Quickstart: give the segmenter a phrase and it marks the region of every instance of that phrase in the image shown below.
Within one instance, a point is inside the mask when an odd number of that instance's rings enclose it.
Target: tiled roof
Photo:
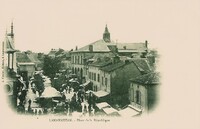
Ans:
[[[103,71],[110,72],[119,68],[125,65],[125,62],[121,61],[119,61],[119,62],[111,64],[100,69]]]
[[[151,69],[148,63],[147,59],[143,58],[134,58],[129,60],[132,60],[134,62],[138,69],[142,72],[147,73],[151,72]]]
[[[28,62],[32,62],[27,55],[28,54],[17,52],[16,55],[16,59],[18,63],[20,62],[21,63]]]
[[[92,45],[93,47],[93,52],[110,52],[111,51],[108,47],[108,45],[116,45],[112,42],[110,43],[106,43],[103,39],[96,41],[79,49],[75,51],[72,52],[89,52],[89,46]]]
[[[147,49],[145,45],[145,43],[117,43],[118,52],[145,52]]]
[[[135,83],[147,85],[155,85],[160,83],[159,78],[160,80],[160,76],[159,73],[153,72],[154,73],[150,73],[140,76],[139,76],[135,78],[130,79],[130,81],[131,81]]]
[[[31,53],[27,55],[32,62],[40,62],[40,60],[38,58],[38,54],[36,53]]]
[[[92,66],[103,67],[108,65],[112,63],[112,61],[111,60],[105,61],[107,60],[100,60],[102,61],[97,61],[90,64],[88,65]]]
[[[5,40],[6,44],[6,52],[12,52],[16,51],[14,48],[14,43],[12,38],[8,36],[7,35]]]

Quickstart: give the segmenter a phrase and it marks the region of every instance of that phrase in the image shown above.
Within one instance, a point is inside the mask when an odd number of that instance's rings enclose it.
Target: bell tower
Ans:
[[[105,29],[105,30],[103,34],[103,40],[108,43],[110,42],[110,34],[107,27],[107,23]]]
[[[13,21],[11,24],[11,32],[6,35],[9,36],[13,39],[14,38],[13,25]]]

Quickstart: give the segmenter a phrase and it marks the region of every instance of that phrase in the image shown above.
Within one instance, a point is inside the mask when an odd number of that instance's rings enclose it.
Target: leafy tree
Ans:
[[[59,71],[61,67],[61,59],[56,57],[54,58],[48,57],[50,56],[45,56],[44,59],[44,63],[43,68],[44,74],[51,78],[52,80],[54,78],[57,72],[59,72]]]
[[[44,85],[42,76],[39,74],[35,74],[34,77],[34,81],[36,88],[36,90],[37,92],[38,90],[40,97],[43,92],[44,90]]]

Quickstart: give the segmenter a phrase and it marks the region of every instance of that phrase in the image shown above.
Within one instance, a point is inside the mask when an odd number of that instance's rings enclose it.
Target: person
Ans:
[[[65,103],[66,98],[65,94],[62,92],[62,101],[64,101]]]
[[[23,84],[21,80],[20,79],[20,75],[16,75],[17,79],[16,85],[17,87],[17,93],[18,93],[22,90],[23,86]]]
[[[25,83],[26,83],[26,88],[29,89],[29,83],[28,78]]]
[[[31,107],[31,102],[32,102],[29,98],[28,103],[28,113],[31,114],[33,113],[33,111]]]
[[[43,110],[43,114],[45,114],[45,116],[48,112],[47,108],[44,108]]]
[[[66,100],[65,105],[66,114],[68,114],[69,106],[69,102],[67,101]]]
[[[25,107],[23,103],[21,102],[19,102],[19,105],[17,107],[17,112],[21,114],[25,113]]]

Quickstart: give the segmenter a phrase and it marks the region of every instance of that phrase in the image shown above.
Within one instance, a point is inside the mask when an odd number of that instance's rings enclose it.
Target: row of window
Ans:
[[[132,92],[132,93],[131,97],[133,101],[140,105],[141,103],[141,91],[137,90],[135,92],[133,88],[132,87],[130,91]],[[135,94],[134,95],[134,93],[135,93]]]
[[[72,63],[75,64],[83,64],[83,56],[72,56]]]
[[[99,82],[100,82],[100,74],[92,73],[94,72],[89,72],[89,79]],[[104,83],[107,87],[108,83],[108,79],[103,77],[102,75],[101,84],[104,85]]]

